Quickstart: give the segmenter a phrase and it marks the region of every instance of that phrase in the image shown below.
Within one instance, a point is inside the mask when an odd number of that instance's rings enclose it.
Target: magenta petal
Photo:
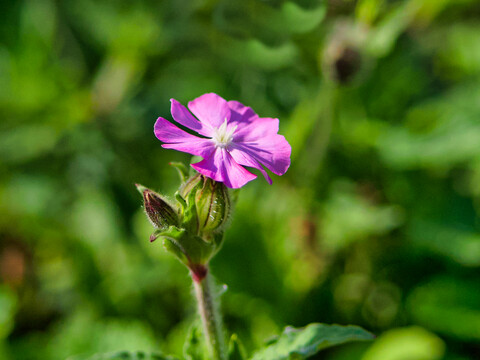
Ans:
[[[199,156],[206,157],[210,156],[215,148],[214,143],[209,139],[200,138],[190,134],[180,129],[162,117],[159,117],[156,122],[154,128],[154,133],[158,139],[165,143],[161,147],[177,150]]]
[[[237,163],[235,161],[229,153],[224,149],[219,148],[209,157],[197,163],[190,165],[196,170],[202,174],[216,181],[223,182],[228,188],[240,188],[248,182],[256,178],[256,176],[248,171]]]
[[[202,122],[210,125],[211,127],[216,128],[220,127],[223,122],[227,119],[227,123],[230,119],[231,113],[230,109],[226,100],[214,93],[207,93],[189,102],[188,107],[193,114]]]
[[[231,121],[234,122],[248,123],[252,121],[259,116],[251,109],[251,108],[244,105],[237,101],[228,101],[228,105],[230,108],[232,112]]]
[[[239,124],[237,131],[235,132],[234,139],[235,142],[247,142],[256,141],[267,137],[277,135],[279,128],[279,120],[275,118],[256,118],[253,122],[243,125]]]
[[[231,145],[231,151],[237,150],[254,159],[271,171],[277,175],[283,175],[288,169],[290,165],[291,146],[282,135],[275,134],[253,141],[238,143],[236,142]]]
[[[163,144],[162,147],[168,149],[172,149],[183,152],[203,157],[209,157],[216,148],[212,145],[210,140],[206,139],[200,139],[199,137],[198,141],[191,141],[183,143],[167,144]]]
[[[200,134],[206,136],[211,136],[213,132],[212,128],[209,124],[198,121],[187,109],[187,108],[174,99],[171,99],[171,112],[173,117],[175,121],[184,126],[190,129],[195,131]]]
[[[259,170],[263,175],[267,181],[270,185],[273,183],[272,180],[261,164],[254,158],[241,150],[236,148],[230,148],[229,152],[230,154],[237,163],[244,166],[252,167]]]

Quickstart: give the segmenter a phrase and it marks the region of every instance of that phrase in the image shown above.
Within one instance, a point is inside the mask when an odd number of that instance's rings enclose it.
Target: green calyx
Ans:
[[[145,213],[156,229],[149,241],[161,240],[166,250],[174,255],[193,272],[207,264],[220,248],[223,241],[223,232],[230,213],[230,197],[227,189],[223,183],[217,182],[197,173],[187,177],[183,167],[178,164],[171,164],[177,168],[181,177],[182,183],[179,189],[175,194],[177,204],[173,205],[163,196],[138,184],[137,189],[142,193],[144,199]]]
[[[219,182],[216,182],[208,178],[204,178],[203,186],[196,191],[195,196],[195,200],[200,232],[214,232],[222,229],[228,219],[230,211],[230,200],[228,190],[224,184]]]

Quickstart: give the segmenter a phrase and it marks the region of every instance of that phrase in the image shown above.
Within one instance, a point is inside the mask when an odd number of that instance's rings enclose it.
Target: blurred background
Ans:
[[[312,321],[361,325],[379,336],[375,342],[336,348],[317,358],[332,360],[451,360],[480,359],[480,3],[475,0],[262,0],[5,0],[1,2],[0,23],[0,360],[62,360],[71,355],[127,349],[181,354],[186,330],[195,316],[189,276],[181,264],[148,239],[152,229],[143,213],[135,181],[171,196],[178,186],[177,172],[166,164],[171,161],[189,161],[188,155],[161,148],[152,131],[158,115],[171,119],[169,108],[172,96],[184,104],[202,94],[211,91],[249,105],[261,116],[280,118],[280,131],[292,144],[292,167],[270,187],[261,177],[243,188],[222,251],[211,265],[219,283],[229,284],[222,304],[228,331],[238,333],[250,352],[287,325],[302,326]]]

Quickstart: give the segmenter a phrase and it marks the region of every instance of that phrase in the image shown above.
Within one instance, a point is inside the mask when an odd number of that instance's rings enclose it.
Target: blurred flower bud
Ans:
[[[213,232],[217,230],[221,230],[228,218],[230,211],[230,200],[227,187],[221,182],[217,182],[209,178],[203,177],[203,186],[196,191],[195,200],[198,222],[198,229],[199,233],[208,232]]]
[[[362,70],[364,59],[362,55],[361,50],[365,40],[366,33],[366,29],[360,25],[351,23],[347,21],[339,21],[334,27],[323,53],[323,66],[325,74],[334,82],[344,85],[349,83],[357,77],[358,73]]]
[[[145,211],[149,219],[154,227],[161,229],[167,228],[172,225],[177,226],[179,221],[177,213],[173,207],[160,195],[153,191],[140,185],[136,184],[138,190],[143,194],[144,204]]]
[[[349,82],[359,70],[361,66],[361,56],[358,50],[354,48],[347,47],[342,49],[342,51],[332,64],[332,75],[339,83],[344,84]]]

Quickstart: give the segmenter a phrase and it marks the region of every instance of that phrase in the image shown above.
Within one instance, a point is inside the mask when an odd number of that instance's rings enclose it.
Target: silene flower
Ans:
[[[202,157],[202,161],[190,165],[200,173],[231,188],[239,188],[257,177],[243,167],[257,168],[271,185],[272,181],[264,167],[278,175],[283,175],[290,166],[291,147],[284,137],[278,134],[279,126],[279,120],[275,118],[261,118],[250,108],[236,101],[227,101],[215,93],[207,93],[188,103],[188,109],[173,98],[171,101],[171,112],[174,120],[181,125],[197,133],[198,137],[183,130],[161,117],[156,120],[154,131],[157,138],[164,143],[162,147],[169,149],[173,149]]]

